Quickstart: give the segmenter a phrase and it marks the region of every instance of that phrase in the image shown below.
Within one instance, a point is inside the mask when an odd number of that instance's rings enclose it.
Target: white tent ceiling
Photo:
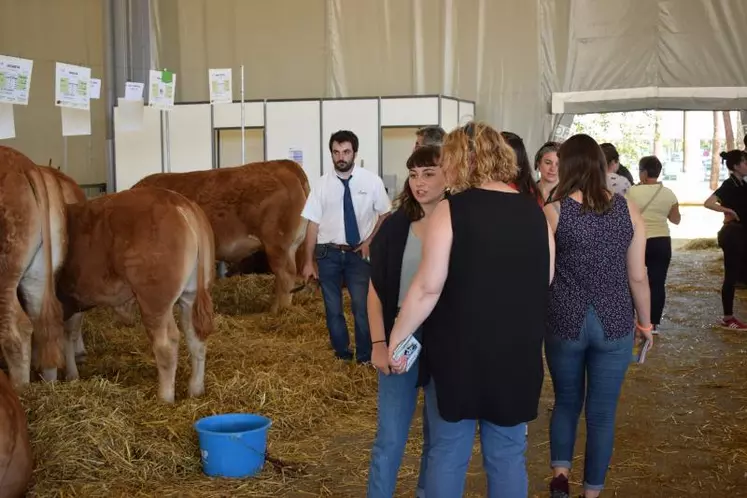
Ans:
[[[179,73],[177,101],[207,101],[207,69],[213,67],[247,67],[246,90],[247,99],[443,93],[477,101],[477,117],[522,135],[531,150],[547,138],[563,115],[552,115],[553,93],[564,114],[648,108],[729,109],[745,108],[743,87],[747,87],[747,0],[140,0],[68,0],[50,12],[49,0],[6,0],[0,3],[0,53],[35,59],[37,69],[30,106],[16,113],[17,139],[3,142],[25,151],[40,163],[60,163],[63,149],[59,128],[59,110],[53,105],[49,75],[56,60],[93,66],[96,74],[107,77],[102,64],[116,66],[116,96],[123,96],[122,78],[155,67],[167,67]],[[104,181],[105,135],[102,130],[106,100],[96,102],[94,136],[70,143],[70,162],[89,169],[74,174],[81,181]],[[122,49],[106,59],[106,33],[110,21],[104,19],[102,3],[117,3],[115,24]],[[122,12],[144,12],[152,33],[142,33],[143,19],[129,20]]]

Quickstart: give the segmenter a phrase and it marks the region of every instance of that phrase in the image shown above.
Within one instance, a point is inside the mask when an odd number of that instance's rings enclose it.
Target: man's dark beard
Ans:
[[[352,169],[354,163],[353,161],[349,162],[342,161],[338,161],[335,165],[335,169],[339,172],[344,173],[350,171],[350,169]]]

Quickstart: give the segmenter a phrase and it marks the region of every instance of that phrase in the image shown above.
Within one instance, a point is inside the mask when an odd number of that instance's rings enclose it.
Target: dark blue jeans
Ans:
[[[367,498],[392,498],[395,492],[397,477],[408,437],[412,419],[416,407],[419,390],[416,386],[418,377],[418,359],[410,370],[402,374],[385,375],[379,372],[378,377],[378,424],[376,436],[372,449],[369,473]],[[430,445],[429,441],[427,409],[424,405],[423,412],[423,443],[416,497],[421,498],[425,497],[425,480],[428,454]]]
[[[613,450],[615,417],[620,393],[626,372],[631,361],[634,335],[632,331],[628,336],[617,340],[606,340],[603,328],[595,310],[590,306],[580,332],[579,340],[566,340],[550,335],[546,336],[545,346],[546,358],[554,386],[555,402],[550,427],[550,442],[551,466],[570,469],[580,414],[585,401],[587,432],[584,472],[584,488],[590,490],[602,490]]]
[[[327,245],[317,245],[315,251],[326,314],[326,321],[330,336],[331,344],[337,357],[350,360],[353,356],[349,348],[349,336],[343,308],[342,285],[344,280],[351,297],[354,322],[356,350],[356,359],[360,362],[371,361],[371,343],[367,312],[367,298],[370,273],[370,264],[361,258],[360,253],[346,252]]]
[[[430,438],[426,476],[426,498],[453,498],[462,496],[468,467],[472,452],[478,421],[465,419],[454,423],[443,420],[438,411],[435,383],[432,378],[425,389],[426,408],[428,419]],[[524,423],[511,427],[503,427],[480,419],[479,426],[483,463],[487,476],[489,498],[526,498],[528,493],[528,481],[525,456],[527,444],[526,429],[528,425]]]

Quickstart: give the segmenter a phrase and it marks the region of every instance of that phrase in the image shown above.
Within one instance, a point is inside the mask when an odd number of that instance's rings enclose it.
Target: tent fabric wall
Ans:
[[[549,102],[552,92],[575,92],[652,87],[657,88],[700,87],[747,87],[747,31],[744,27],[747,16],[747,2],[740,0],[622,0],[615,2],[602,2],[594,0],[540,0],[540,29],[544,100]],[[621,111],[619,104],[605,108],[605,101],[580,108],[580,112]],[[692,100],[682,98],[682,108],[692,108]],[[672,103],[670,99],[667,104],[671,109]],[[631,106],[640,104],[631,101]]]
[[[318,97],[348,97],[400,95],[446,94],[477,102],[477,118],[519,133],[530,146],[539,146],[549,134],[551,124],[540,86],[538,1],[482,0],[277,0],[269,2],[237,0],[153,0],[159,64],[178,72],[177,101],[204,101],[208,99],[207,69],[232,66],[235,99],[239,96],[239,65],[245,64],[245,92],[248,99]]]
[[[60,113],[53,103],[54,61],[91,66],[94,76],[103,78],[102,99],[92,101],[92,136],[68,138],[68,171],[80,184],[106,180],[106,96],[111,85],[104,72],[107,23],[114,24],[115,97],[123,97],[125,78],[144,82],[148,69],[165,67],[178,73],[176,102],[208,101],[208,68],[232,67],[234,71],[235,99],[239,99],[239,65],[246,65],[246,99],[276,99],[441,94],[477,101],[477,118],[522,135],[529,149],[540,147],[564,117],[550,115],[551,93],[643,87],[747,86],[747,3],[743,0],[526,0],[71,0],[7,0],[0,3],[0,53],[35,59],[30,106],[15,108],[18,138],[1,142],[18,148],[40,163],[63,161]],[[104,4],[114,2],[114,21],[104,21]]]
[[[0,144],[15,148],[23,152],[38,164],[48,164],[50,158],[55,166],[63,166],[64,154],[60,109],[54,105],[55,62],[62,62],[91,67],[92,77],[104,80],[104,60],[103,3],[98,0],[71,0],[61,1],[35,0],[5,0],[0,3],[0,54],[20,57],[33,60],[29,106],[14,106],[16,139],[0,140]],[[106,107],[105,93],[102,86],[101,100],[91,100],[91,123],[92,135],[68,137],[67,172],[81,184],[105,182],[106,178],[105,142],[106,136]]]

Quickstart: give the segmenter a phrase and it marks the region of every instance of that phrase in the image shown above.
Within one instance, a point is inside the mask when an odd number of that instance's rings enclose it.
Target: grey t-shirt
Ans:
[[[411,225],[409,230],[405,248],[403,255],[398,302],[398,307],[401,307],[410,286],[420,263],[422,252],[422,244],[420,240],[415,234]]]

